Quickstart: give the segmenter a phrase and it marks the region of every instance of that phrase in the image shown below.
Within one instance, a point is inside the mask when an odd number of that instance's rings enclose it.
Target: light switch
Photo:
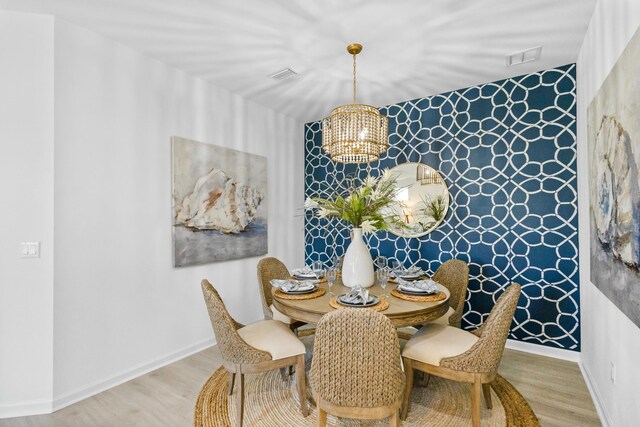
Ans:
[[[21,254],[22,258],[39,258],[40,252],[40,242],[21,242]]]

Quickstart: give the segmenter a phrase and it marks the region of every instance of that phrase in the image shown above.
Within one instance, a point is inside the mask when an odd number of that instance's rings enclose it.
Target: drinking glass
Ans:
[[[337,270],[333,267],[328,269],[326,273],[326,277],[329,289],[329,295],[332,296],[335,294],[332,291],[332,287],[337,277]]]
[[[379,255],[381,256],[376,257],[375,262],[375,264],[378,270],[384,269],[387,265],[387,261],[386,257]]]
[[[342,269],[343,260],[344,256],[340,256],[334,255],[332,258],[332,262],[333,268],[334,268],[339,271]]]
[[[311,267],[314,273],[314,274],[318,280],[322,277],[324,270],[323,264],[322,262],[318,260],[319,261],[313,261]]]
[[[403,267],[402,269],[402,264],[396,259],[395,258],[392,262],[392,270],[393,272],[395,277],[399,277],[402,273]]]
[[[383,269],[378,270],[376,274],[377,274],[377,278],[380,285],[383,291],[381,296],[385,297],[389,297],[386,293],[386,286],[389,280],[389,271],[385,268],[381,268]]]

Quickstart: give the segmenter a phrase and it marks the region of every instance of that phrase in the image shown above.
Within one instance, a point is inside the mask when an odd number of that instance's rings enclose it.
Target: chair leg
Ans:
[[[389,418],[389,426],[392,427],[398,427],[400,426],[399,411],[397,408],[396,410]]]
[[[490,384],[488,383],[484,383],[486,384],[482,384],[484,398],[487,409],[492,409],[492,404],[491,395]]]
[[[238,371],[238,379],[237,390],[238,392],[236,398],[236,407],[238,423],[238,426],[241,427],[243,426],[243,420],[244,398],[244,374]]]
[[[411,359],[405,358],[403,356],[403,364],[404,366],[406,379],[405,380],[405,388],[403,397],[402,408],[400,416],[401,420],[406,420],[410,406],[411,395],[413,384],[413,370],[412,363]]]
[[[318,407],[318,427],[326,427],[327,419],[327,414],[319,405]]]
[[[478,375],[477,374],[472,387],[471,395],[472,427],[480,427],[481,401],[482,388],[482,384]]]
[[[286,366],[285,368],[280,368],[280,371],[281,377],[283,381],[287,381],[288,377],[287,370]]]
[[[228,372],[228,394],[232,396],[235,380],[235,376],[236,374],[232,372]]]
[[[307,400],[306,393],[307,395],[306,385],[305,362],[305,355],[299,355],[296,364],[296,378],[298,389],[300,404],[301,413],[304,417],[308,417],[308,411]]]
[[[288,370],[289,372],[288,371],[289,376],[293,375],[294,371],[294,365],[290,365],[292,366],[289,366]]]
[[[424,387],[427,388],[428,388],[431,378],[431,375],[429,374],[425,374],[426,376],[426,383],[424,383]]]

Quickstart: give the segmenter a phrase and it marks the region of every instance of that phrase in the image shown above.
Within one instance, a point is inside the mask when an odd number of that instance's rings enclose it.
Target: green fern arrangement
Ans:
[[[336,194],[332,199],[316,198],[308,198],[305,202],[305,210],[315,210],[318,218],[337,218],[345,221],[357,228],[362,228],[364,234],[383,230],[387,230],[390,226],[403,227],[404,225],[398,215],[385,213],[393,210],[388,209],[396,202],[395,196],[397,192],[396,183],[396,176],[386,169],[380,177],[367,176],[359,187],[352,187],[348,196],[344,197],[340,194]]]
[[[425,214],[432,217],[436,221],[434,222],[439,222],[444,219],[447,207],[445,201],[444,196],[440,195],[435,197],[423,197],[422,202],[424,207],[423,210]]]

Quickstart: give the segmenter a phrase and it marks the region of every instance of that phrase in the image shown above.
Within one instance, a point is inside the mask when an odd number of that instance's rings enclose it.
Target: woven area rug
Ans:
[[[294,375],[287,382],[283,380],[278,370],[269,373],[245,375],[245,406],[244,425],[248,427],[309,427],[317,425],[317,412],[309,391],[310,415],[305,418],[300,415]],[[430,426],[455,427],[471,425],[470,398],[470,385],[432,377],[427,388],[419,385],[414,385],[411,408],[407,420],[401,423],[405,427]],[[521,394],[508,382],[499,375],[492,387],[493,409],[489,410],[482,406],[482,427],[538,427],[539,423],[531,408]],[[235,408],[235,390],[233,396],[228,396],[227,372],[220,367],[203,386],[196,403],[194,418],[194,427],[224,427],[236,425]],[[328,426],[388,426],[388,420],[372,421],[341,419],[328,416]],[[307,370],[311,366],[308,359]]]

